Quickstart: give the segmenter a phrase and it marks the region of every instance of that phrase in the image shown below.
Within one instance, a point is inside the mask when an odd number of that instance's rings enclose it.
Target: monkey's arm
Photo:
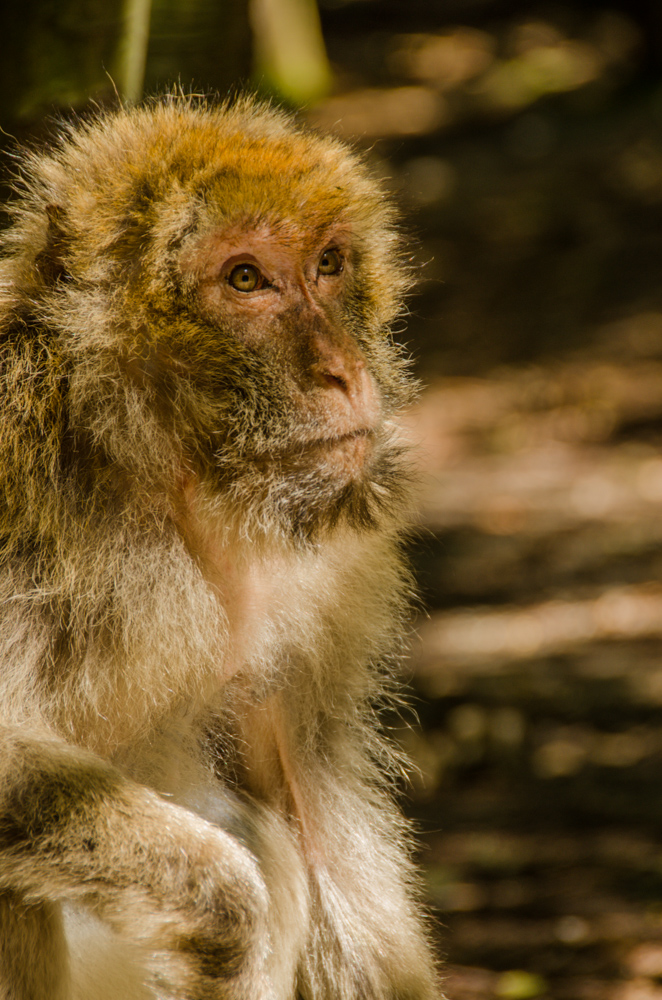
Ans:
[[[236,839],[184,809],[163,801],[158,795],[124,778],[116,769],[93,755],[47,737],[1,732],[0,755],[4,792],[0,801],[0,889],[27,904],[43,905],[63,900],[87,902],[117,932],[144,948],[147,967],[159,973],[161,997],[267,998],[270,993],[264,969],[269,940],[266,928],[267,892],[254,857]]]

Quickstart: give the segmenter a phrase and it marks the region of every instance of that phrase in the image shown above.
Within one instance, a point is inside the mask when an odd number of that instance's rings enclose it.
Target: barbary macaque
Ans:
[[[221,106],[199,99],[171,96],[66,127],[50,149],[24,154],[0,274],[0,554],[0,996],[5,1000],[429,1000],[440,996],[410,859],[409,834],[391,795],[400,760],[380,730],[379,712],[394,696],[409,584],[400,545],[410,503],[407,466],[395,416],[412,395],[407,363],[390,334],[408,279],[392,208],[360,157],[337,140],[310,133],[285,114],[246,97]]]

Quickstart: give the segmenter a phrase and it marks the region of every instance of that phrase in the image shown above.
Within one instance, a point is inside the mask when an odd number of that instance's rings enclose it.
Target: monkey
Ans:
[[[64,124],[48,145],[22,153],[0,262],[0,609],[0,997],[7,1000],[432,1000],[442,993],[412,854],[411,832],[396,801],[402,760],[386,734],[382,711],[396,704],[412,586],[402,547],[412,508],[412,479],[397,416],[415,392],[409,359],[392,334],[411,280],[394,206],[360,153],[251,95],[227,101],[172,94]]]

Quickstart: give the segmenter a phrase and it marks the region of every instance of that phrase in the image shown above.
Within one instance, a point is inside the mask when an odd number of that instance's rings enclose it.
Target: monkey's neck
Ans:
[[[188,551],[217,600],[219,615],[226,629],[226,651],[217,680],[224,685],[240,671],[258,660],[262,661],[261,671],[265,666],[265,656],[273,661],[273,642],[277,643],[276,634],[291,625],[299,616],[298,611],[306,602],[301,592],[310,576],[311,555],[279,539],[268,545],[237,537],[214,514],[207,511],[198,479],[190,475],[181,491],[175,522]]]
[[[204,577],[216,597],[226,630],[226,654],[218,680],[225,684],[258,655],[273,628],[273,621],[281,616],[285,607],[284,596],[290,588],[288,583],[293,568],[280,552],[269,556],[252,556],[247,552],[228,547],[209,535],[197,539],[193,552]]]

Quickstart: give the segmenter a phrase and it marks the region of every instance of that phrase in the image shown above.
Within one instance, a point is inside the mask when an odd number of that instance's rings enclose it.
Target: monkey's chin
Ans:
[[[293,441],[285,448],[252,456],[249,462],[245,455],[219,452],[216,457],[219,476],[215,486],[210,485],[220,500],[229,501],[221,516],[243,537],[256,539],[267,535],[272,542],[276,536],[299,544],[314,543],[321,535],[343,524],[363,530],[373,528],[385,518],[389,519],[403,511],[409,490],[409,481],[402,462],[402,450],[397,441],[380,429],[360,429],[352,432],[331,437]]]

